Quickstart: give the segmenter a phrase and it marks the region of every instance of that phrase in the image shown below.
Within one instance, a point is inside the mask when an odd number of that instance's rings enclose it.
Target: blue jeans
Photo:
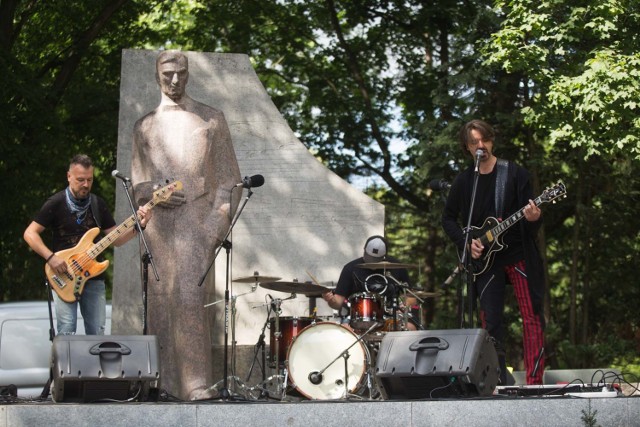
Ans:
[[[106,288],[104,280],[89,280],[85,285],[80,300],[72,303],[68,303],[60,299],[56,293],[53,293],[55,304],[57,323],[58,335],[75,335],[77,326],[77,310],[79,304],[80,311],[84,320],[85,335],[104,335],[106,319]]]

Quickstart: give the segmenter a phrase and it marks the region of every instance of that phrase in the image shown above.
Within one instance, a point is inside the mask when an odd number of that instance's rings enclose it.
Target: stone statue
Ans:
[[[216,248],[225,237],[241,196],[241,191],[231,191],[241,178],[228,127],[223,112],[194,100],[185,91],[189,76],[187,56],[177,51],[161,52],[156,61],[156,79],[162,92],[160,105],[135,123],[132,153],[132,178],[137,202],[141,204],[150,199],[154,188],[176,180],[183,181],[183,191],[174,193],[168,203],[160,204],[154,221],[148,225],[146,235],[160,278],[158,283],[150,270],[148,288],[148,334],[157,335],[160,348],[161,388],[183,400],[200,400],[215,396],[218,392],[210,389],[213,382],[212,338],[213,334],[213,311],[203,305],[214,300],[214,272],[212,268],[203,284],[199,286],[202,277],[213,260]]]

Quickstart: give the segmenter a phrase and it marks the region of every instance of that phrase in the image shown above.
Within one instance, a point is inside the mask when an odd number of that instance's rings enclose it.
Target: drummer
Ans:
[[[400,286],[409,287],[409,276],[406,268],[388,269],[390,270],[365,268],[359,265],[382,262],[393,263],[400,262],[393,257],[387,256],[388,246],[386,239],[378,234],[368,238],[364,246],[363,256],[347,263],[342,270],[335,290],[323,293],[323,298],[330,307],[341,312],[344,308],[348,299],[355,294],[368,292],[379,293],[386,298],[387,304],[391,304],[394,296],[399,297]],[[405,304],[410,307],[417,302],[412,296],[406,302],[398,301],[399,308],[397,315],[399,319],[402,315],[401,309],[405,308]],[[417,330],[415,322],[410,320],[404,329],[411,330]]]

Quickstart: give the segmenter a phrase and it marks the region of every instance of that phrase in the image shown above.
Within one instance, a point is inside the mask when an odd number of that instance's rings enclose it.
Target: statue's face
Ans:
[[[176,60],[159,64],[157,71],[157,79],[162,92],[168,97],[174,101],[178,101],[185,94],[185,90],[188,80],[188,66],[186,60],[179,58]]]

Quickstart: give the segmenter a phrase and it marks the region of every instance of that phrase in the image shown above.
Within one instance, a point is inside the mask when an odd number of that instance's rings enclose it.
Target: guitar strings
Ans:
[[[73,273],[78,274],[83,272],[86,266],[92,262],[121,235],[123,234],[123,229],[127,229],[135,225],[136,222],[132,215],[115,229],[94,245],[78,257],[67,262],[67,267],[70,268]],[[175,189],[175,184],[171,184],[154,194],[161,199],[160,195],[165,195],[163,194],[170,190],[172,194]],[[155,199],[151,199],[145,206],[152,209],[157,203]],[[105,241],[109,241],[107,245],[104,244]],[[101,249],[96,252],[97,249]]]

